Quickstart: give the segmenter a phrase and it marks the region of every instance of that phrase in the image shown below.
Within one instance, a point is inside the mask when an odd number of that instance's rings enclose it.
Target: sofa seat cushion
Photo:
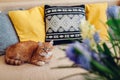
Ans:
[[[66,76],[73,74],[82,73],[86,73],[86,71],[80,68],[62,68],[62,66],[64,67],[65,66],[70,66],[74,63],[70,61],[67,57],[65,59],[65,52],[60,49],[60,48],[64,49],[68,46],[58,45],[60,46],[55,46],[55,48],[53,50],[53,55],[52,59],[50,63],[40,67],[41,66],[37,66],[32,64],[28,64],[26,63],[22,65],[18,66],[9,65],[4,62],[4,56],[0,56],[0,80],[57,80],[61,79]],[[77,75],[73,77],[71,77],[64,80],[76,80],[76,76],[77,77],[77,80],[83,80],[80,78],[84,78],[80,75],[79,76]],[[61,68],[57,68],[60,67],[61,67]]]

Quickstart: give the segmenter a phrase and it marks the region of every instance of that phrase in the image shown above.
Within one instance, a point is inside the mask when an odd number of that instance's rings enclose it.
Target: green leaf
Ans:
[[[120,74],[119,70],[118,72],[119,68],[115,62],[113,56],[112,58],[112,53],[109,49],[105,43],[104,42],[102,46],[104,47],[102,47],[99,45],[97,45],[97,48],[99,52],[99,54],[103,54],[105,57],[102,58],[101,56],[101,60],[106,67],[110,70],[112,70],[112,73],[116,75],[114,76],[119,76]]]
[[[97,45],[97,49],[99,53],[103,53],[103,51],[102,47],[98,44]]]
[[[113,71],[107,68],[107,67],[102,65],[96,61],[94,60],[91,61],[92,69],[97,72],[102,76],[106,77],[106,78],[110,79],[110,77],[115,75],[115,74],[111,72]]]
[[[117,64],[115,62],[113,57],[112,56],[113,53],[110,51],[106,44],[107,43],[103,43],[104,53],[103,51],[104,55],[108,58],[106,59],[112,64],[110,65],[114,65],[117,69],[118,68]]]
[[[107,21],[107,23],[108,25],[114,33],[116,35],[120,35],[120,19],[115,19],[113,18]]]
[[[77,55],[83,55],[83,53],[81,53],[81,52],[78,48],[74,47],[74,53]]]

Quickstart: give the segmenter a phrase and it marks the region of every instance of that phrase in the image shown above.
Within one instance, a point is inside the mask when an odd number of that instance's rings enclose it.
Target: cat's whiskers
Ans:
[[[40,54],[40,56],[44,56],[44,57],[48,58],[54,53],[50,52],[48,52],[46,53],[44,52]]]
[[[48,52],[45,56],[46,58],[50,58],[48,57],[52,56],[52,52]]]

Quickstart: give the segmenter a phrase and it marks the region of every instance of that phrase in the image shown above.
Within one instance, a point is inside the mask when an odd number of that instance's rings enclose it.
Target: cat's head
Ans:
[[[48,58],[52,55],[53,45],[53,40],[49,41],[51,42],[39,42],[38,53],[40,56]]]

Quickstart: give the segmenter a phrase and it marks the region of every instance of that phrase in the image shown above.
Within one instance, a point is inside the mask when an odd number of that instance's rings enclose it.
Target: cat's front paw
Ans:
[[[40,62],[37,62],[38,67],[39,66],[42,66],[46,63],[42,61],[38,61]]]

